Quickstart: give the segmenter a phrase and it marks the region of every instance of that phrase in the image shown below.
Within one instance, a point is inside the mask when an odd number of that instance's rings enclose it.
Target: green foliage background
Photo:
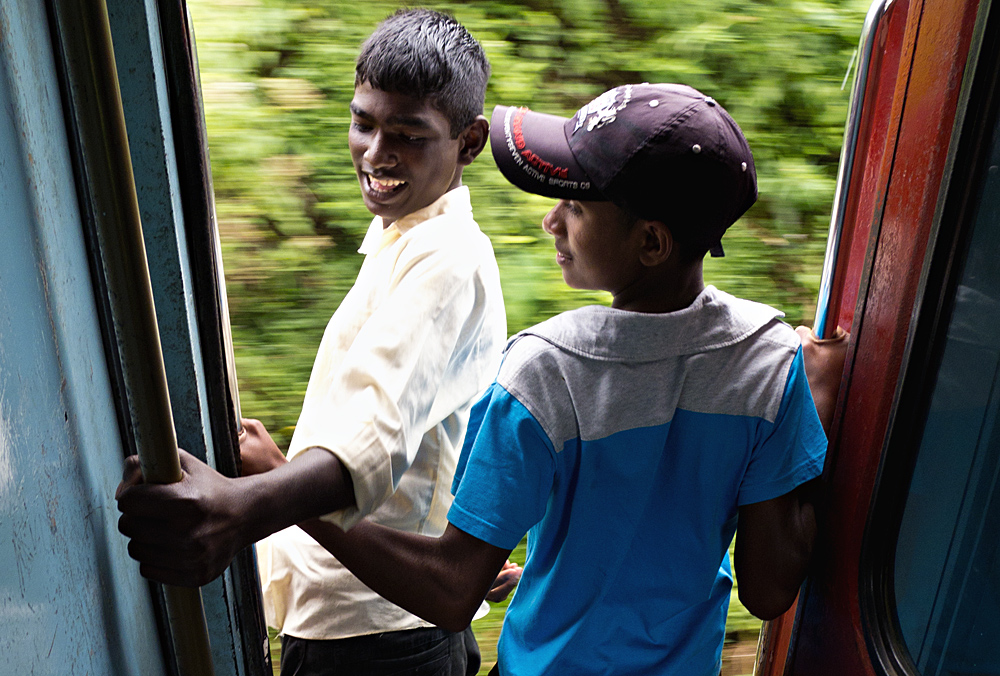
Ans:
[[[860,0],[672,0],[479,0],[425,3],[455,15],[482,42],[494,68],[487,96],[487,115],[498,102],[568,115],[599,93],[620,83],[650,81],[685,82],[718,99],[741,125],[754,150],[761,200],[725,238],[726,258],[707,260],[706,279],[722,289],[782,308],[791,324],[811,322],[825,245],[849,89],[842,87],[867,6]],[[361,202],[346,143],[356,50],[377,23],[400,5],[376,0],[356,4],[339,0],[188,0],[196,34],[244,415],[260,418],[285,443],[297,416],[314,354],[326,322],[353,281],[361,261],[356,251],[371,218]],[[517,191],[499,175],[488,150],[466,172],[477,220],[493,240],[501,270],[511,334],[563,310],[606,298],[568,289],[562,282],[550,241],[538,225],[552,201]]]
[[[792,325],[811,322],[817,293],[850,88],[846,76],[868,5],[864,0],[477,0],[423,3],[454,15],[481,41],[494,67],[485,105],[525,105],[540,111],[569,115],[599,93],[619,84],[647,81],[685,82],[718,99],[741,125],[754,151],[761,199],[725,238],[726,258],[706,261],[706,279],[722,289],[781,308]],[[262,420],[281,445],[288,443],[323,327],[356,276],[362,259],[356,252],[371,217],[361,202],[346,143],[355,56],[361,43],[379,21],[401,5],[380,0],[354,3],[337,0],[189,0],[197,41],[243,411]],[[487,150],[465,173],[478,222],[492,239],[500,266],[511,334],[558,312],[608,298],[572,290],[563,285],[550,240],[538,226],[552,201],[517,191],[500,176]]]

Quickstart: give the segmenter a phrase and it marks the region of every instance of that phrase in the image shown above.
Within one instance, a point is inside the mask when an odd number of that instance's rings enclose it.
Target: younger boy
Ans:
[[[789,608],[805,575],[816,529],[807,483],[820,474],[827,444],[806,381],[798,336],[774,309],[730,296],[702,282],[702,259],[708,250],[721,256],[721,236],[756,200],[756,176],[750,149],[737,125],[715,101],[684,85],[618,86],[567,119],[504,106],[494,112],[491,136],[494,154],[505,177],[524,190],[559,199],[542,224],[555,239],[556,259],[569,286],[610,291],[613,307],[588,307],[560,315],[512,338],[495,383],[475,407],[456,477],[447,531],[437,539],[392,532],[364,523],[345,534],[328,523],[310,522],[302,526],[377,592],[435,623],[455,630],[465,627],[510,550],[528,533],[528,559],[500,635],[498,672],[505,675],[612,674],[718,676],[732,576],[727,550],[738,525],[736,560],[741,600],[753,614],[769,620]]]
[[[406,10],[385,19],[364,44],[358,58],[348,143],[365,205],[375,215],[360,250],[366,257],[355,283],[328,324],[317,355],[286,463],[262,425],[246,420],[246,437],[241,443],[247,474],[260,470],[259,457],[283,467],[264,476],[227,480],[183,453],[185,480],[170,486],[135,486],[135,464],[129,464],[119,495],[122,532],[133,538],[129,551],[143,563],[142,574],[184,584],[201,584],[217,576],[240,548],[303,520],[333,511],[327,518],[346,529],[363,517],[391,528],[431,536],[442,534],[451,497],[449,490],[474,398],[485,390],[496,372],[507,330],[497,267],[490,242],[473,219],[468,189],[462,185],[462,171],[485,147],[489,125],[482,113],[490,66],[480,44],[453,18],[428,10]],[[270,619],[283,633],[282,674],[474,673],[478,670],[478,653],[467,665],[468,636],[439,629],[376,595],[299,529],[286,529],[268,539],[259,552]],[[151,530],[164,533],[157,541],[144,541]]]

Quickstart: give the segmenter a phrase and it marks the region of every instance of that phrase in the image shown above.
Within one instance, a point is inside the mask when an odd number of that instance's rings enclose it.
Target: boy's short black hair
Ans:
[[[490,64],[480,44],[451,16],[432,10],[420,8],[399,10],[381,22],[364,43],[357,60],[355,86],[366,82],[375,89],[422,98],[430,98],[433,106],[449,119],[453,139],[483,112],[486,87],[490,74]]]

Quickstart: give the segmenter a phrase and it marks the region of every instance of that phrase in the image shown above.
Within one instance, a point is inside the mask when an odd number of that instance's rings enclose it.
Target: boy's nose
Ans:
[[[388,146],[386,137],[380,132],[376,132],[371,135],[369,144],[364,154],[364,158],[367,163],[373,167],[379,167],[392,166],[396,161],[395,155]]]
[[[543,229],[546,233],[554,235],[556,231],[560,226],[558,211],[563,204],[562,199],[543,217],[542,224]]]

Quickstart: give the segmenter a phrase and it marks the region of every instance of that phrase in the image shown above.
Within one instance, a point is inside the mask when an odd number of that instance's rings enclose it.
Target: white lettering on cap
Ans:
[[[513,137],[511,122],[514,110],[513,108],[508,108],[505,114],[504,121],[504,130],[507,146],[515,163],[519,166],[523,166],[523,161],[516,149]]]
[[[577,112],[573,133],[577,131],[586,123],[588,132],[601,128],[615,121],[618,112],[625,109],[631,100],[632,94],[632,85],[611,89],[596,98]],[[617,103],[617,96],[620,91],[624,93],[621,103]]]

